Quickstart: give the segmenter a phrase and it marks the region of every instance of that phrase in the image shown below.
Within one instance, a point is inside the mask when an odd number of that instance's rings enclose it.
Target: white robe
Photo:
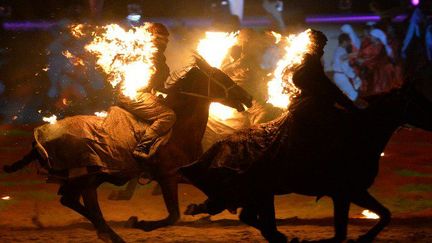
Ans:
[[[343,58],[348,54],[345,48],[338,46],[334,53],[333,60],[333,70],[334,72],[333,79],[336,85],[353,101],[357,99],[358,95],[358,90],[361,84],[361,81],[352,68],[349,64],[348,59]],[[351,83],[350,79],[354,81]]]

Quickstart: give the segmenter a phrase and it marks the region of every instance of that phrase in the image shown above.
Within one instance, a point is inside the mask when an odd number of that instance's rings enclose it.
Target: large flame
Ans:
[[[153,42],[155,37],[148,31],[149,23],[142,26],[126,30],[116,24],[111,24],[101,28],[96,35],[94,32],[94,37],[91,43],[85,46],[86,50],[93,54],[97,57],[97,65],[101,67],[108,76],[108,80],[113,87],[120,85],[121,90],[124,95],[134,100],[140,90],[148,86],[150,79],[155,72],[155,67],[153,61],[153,57],[157,50]]]
[[[198,44],[197,51],[210,65],[217,68],[221,68],[222,64],[228,53],[231,47],[238,43],[238,33],[236,32],[231,33],[225,32],[206,32],[205,38],[201,39]],[[236,111],[236,110],[230,107],[223,105],[219,103],[214,102],[210,105],[209,112],[209,116],[220,121],[224,121],[232,117]]]
[[[293,67],[302,63],[304,54],[311,50],[312,44],[310,37],[310,30],[307,30],[297,35],[290,35],[287,37],[281,37],[280,34],[272,33],[275,38],[277,43],[281,42],[284,46],[284,56],[279,60],[275,69],[271,76],[273,77],[268,83],[268,98],[267,102],[270,103],[276,107],[287,109],[289,105],[291,97],[298,92],[295,86],[292,82],[292,72],[285,73],[285,70],[289,70]]]
[[[233,33],[221,32],[206,32],[205,38],[201,39],[198,44],[197,51],[212,67],[220,68],[230,48],[235,45],[238,41],[238,32]]]

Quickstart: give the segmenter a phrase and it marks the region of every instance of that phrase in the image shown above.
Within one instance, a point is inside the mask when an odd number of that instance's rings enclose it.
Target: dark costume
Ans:
[[[288,142],[288,146],[284,146],[298,152],[307,161],[308,157],[313,158],[318,151],[309,151],[305,146],[312,136],[314,141],[321,143],[332,133],[326,128],[331,128],[343,121],[347,111],[354,111],[358,109],[325,74],[320,60],[324,46],[327,40],[321,32],[312,31],[312,36],[317,46],[315,53],[306,55],[303,64],[296,68],[293,75],[293,82],[301,92],[293,101],[288,112],[273,121],[236,132],[215,144],[195,163],[180,169],[181,173],[196,186],[209,196],[209,200],[200,206],[212,213],[217,213],[226,208],[241,206],[254,193],[243,189],[246,188],[261,188],[260,184],[268,187],[272,182],[272,176],[262,168],[271,171],[273,158],[277,154],[290,152],[280,150],[281,145]],[[317,176],[322,176],[323,170],[315,168]],[[221,199],[229,198],[231,202],[217,201]],[[302,131],[301,135],[296,131]],[[264,184],[262,180],[267,180]]]
[[[169,34],[164,25],[158,24],[154,24],[150,27],[150,31],[156,36],[155,44],[158,49],[153,61],[156,68],[156,72],[152,77],[147,88],[140,91],[135,100],[133,100],[123,95],[119,95],[118,100],[118,105],[131,113],[141,120],[152,123],[146,130],[145,134],[141,138],[134,155],[139,158],[144,159],[149,157],[149,151],[156,139],[166,134],[171,128],[174,125],[176,118],[174,111],[163,103],[162,99],[158,97],[154,94],[154,91],[165,91],[165,82],[169,76],[170,70],[166,63],[166,58],[164,55]]]

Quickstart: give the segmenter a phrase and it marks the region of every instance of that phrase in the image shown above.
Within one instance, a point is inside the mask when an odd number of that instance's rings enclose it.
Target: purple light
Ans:
[[[322,16],[310,16],[305,19],[306,23],[353,23],[366,22],[373,21],[371,22],[376,22],[380,20],[380,16],[374,15],[332,15],[324,16],[320,15]],[[394,18],[394,21],[399,22],[403,21],[406,17],[406,15],[399,15]]]
[[[6,30],[11,30],[16,31],[21,30],[25,31],[34,30],[47,30],[57,25],[58,24],[56,22],[36,21],[29,22],[31,21],[26,21],[24,22],[7,22],[3,23],[3,28]]]
[[[420,1],[421,0],[411,0],[411,4],[414,6],[415,6],[419,5]]]

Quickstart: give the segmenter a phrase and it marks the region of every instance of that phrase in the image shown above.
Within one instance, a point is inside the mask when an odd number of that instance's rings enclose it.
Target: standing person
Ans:
[[[165,82],[169,76],[169,68],[166,63],[166,59],[164,52],[167,48],[169,32],[163,24],[158,23],[154,23],[149,27],[149,31],[153,33],[156,37],[155,44],[158,51],[155,55],[154,61],[154,65],[156,68],[156,72],[152,77],[147,87],[140,91],[136,99],[133,100],[121,94],[118,96],[118,105],[131,113],[141,120],[151,123],[140,140],[133,154],[139,160],[147,160],[151,155],[152,147],[158,138],[168,133],[176,120],[176,116],[173,110],[165,105],[160,98],[155,95],[153,91],[165,91]]]
[[[324,118],[333,119],[333,116],[327,114],[336,111],[335,104],[343,108],[348,111],[356,111],[357,108],[352,101],[346,96],[342,92],[325,74],[321,59],[324,53],[324,48],[327,42],[326,36],[320,31],[312,30],[311,33],[311,40],[315,45],[312,53],[305,55],[302,64],[294,70],[292,79],[295,86],[301,91],[299,96],[296,97],[290,107],[294,112],[299,111],[303,114],[299,117],[307,116],[307,120],[314,123],[321,122],[320,120]],[[302,106],[302,110],[298,108]]]
[[[358,90],[361,85],[361,81],[350,65],[349,62],[349,55],[348,50],[351,46],[351,40],[348,34],[342,33],[344,34],[339,35],[338,40],[339,44],[335,51],[333,58],[333,79],[336,85],[353,101],[357,100],[358,96]]]
[[[386,35],[382,30],[374,29],[370,33],[370,44],[361,47],[357,56],[355,59],[355,64],[357,67],[358,74],[362,80],[361,92],[363,96],[367,96],[380,94],[388,92],[393,89],[401,86],[403,82],[402,72],[401,68],[393,63],[393,50],[388,44]]]

